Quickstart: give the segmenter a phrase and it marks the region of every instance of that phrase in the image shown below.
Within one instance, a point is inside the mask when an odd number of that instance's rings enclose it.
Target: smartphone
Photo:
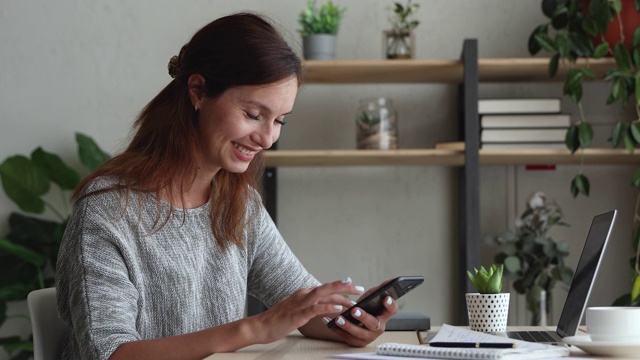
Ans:
[[[395,300],[396,300],[424,282],[423,276],[400,276],[390,281],[348,309],[340,314],[347,320],[357,325],[361,325],[360,321],[352,316],[351,311],[354,307],[358,307],[370,314],[376,316],[380,314],[384,309],[383,301],[387,296],[391,296]],[[337,326],[335,318],[326,325],[330,328],[333,328]]]

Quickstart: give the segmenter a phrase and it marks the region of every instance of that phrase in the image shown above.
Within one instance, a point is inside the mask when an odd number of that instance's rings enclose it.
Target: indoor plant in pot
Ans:
[[[24,301],[30,291],[41,288],[50,287],[54,285],[54,271],[60,243],[68,221],[70,208],[68,202],[68,195],[80,182],[81,176],[76,170],[70,167],[57,155],[46,151],[39,147],[28,156],[16,155],[6,158],[0,165],[0,178],[7,197],[17,204],[23,213],[15,212],[10,214],[9,221],[10,230],[8,234],[0,236],[0,300],[0,327],[7,319],[7,306],[8,302]],[[89,137],[77,132],[76,139],[80,161],[87,170],[94,170],[110,157]],[[14,360],[30,358],[34,349],[30,338],[24,339],[17,336],[0,337],[0,345]],[[62,206],[57,207],[50,201],[54,187],[58,190],[62,199]],[[47,208],[56,219],[24,214],[25,213],[43,215]]]
[[[335,4],[330,0],[318,7],[315,0],[307,0],[307,7],[299,14],[298,21],[301,27],[299,31],[303,38],[303,55],[306,60],[328,60],[335,59],[336,55],[336,38],[340,24],[347,7],[342,7]]]
[[[580,119],[568,129],[565,142],[569,150],[581,154],[591,143],[593,136],[593,130],[582,107],[583,80],[598,76],[588,67],[592,58],[613,57],[614,64],[604,75],[604,80],[611,83],[611,91],[606,101],[607,104],[621,103],[623,108],[632,106],[634,115],[629,118],[619,120],[612,129],[610,138],[613,147],[623,146],[631,154],[640,144],[640,0],[585,0],[573,1],[542,0],[542,10],[549,21],[536,27],[530,36],[528,44],[529,51],[533,56],[543,50],[552,53],[549,65],[549,75],[554,77],[560,66],[567,67],[567,76],[564,82],[563,91],[580,109]],[[640,192],[636,198],[632,243],[633,253],[630,260],[630,280],[632,291],[619,297],[613,304],[618,305],[640,305],[640,267],[638,263],[640,235]],[[571,193],[575,197],[581,194],[588,196],[590,191],[590,182],[581,167],[571,183]],[[631,185],[640,189],[640,170],[637,170],[631,180]],[[580,58],[584,66],[576,65]]]
[[[488,270],[481,266],[480,270],[474,268],[474,273],[467,271],[468,276],[478,293],[469,293],[465,294],[469,319],[470,329],[488,333],[496,333],[506,331],[510,293],[501,293],[502,287],[502,279],[504,268],[503,264],[498,265],[492,264]]]
[[[411,18],[419,10],[419,4],[411,2],[413,0],[408,0],[404,5],[396,1],[391,9],[393,14],[389,17],[392,29],[383,31],[386,59],[407,59],[415,57],[415,35],[413,31],[419,24],[419,21]]]
[[[536,192],[528,199],[525,210],[517,219],[515,223],[515,230],[508,229],[497,235],[485,236],[485,243],[500,247],[495,259],[496,263],[505,265],[505,277],[513,282],[513,288],[518,293],[526,296],[526,306],[531,315],[530,325],[548,325],[553,321],[546,321],[550,315],[551,305],[551,294],[554,287],[559,282],[569,285],[572,281],[573,271],[565,265],[564,260],[569,253],[569,246],[567,241],[555,241],[548,233],[555,226],[569,226],[563,220],[562,209],[553,201],[547,199],[544,193]]]

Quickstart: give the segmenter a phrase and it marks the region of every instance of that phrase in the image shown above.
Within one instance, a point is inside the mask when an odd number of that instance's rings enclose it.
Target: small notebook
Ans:
[[[475,348],[431,347],[427,344],[419,345],[392,343],[385,343],[377,346],[376,355],[387,355],[404,357],[423,358],[458,359],[538,359],[548,357],[557,357],[568,356],[570,352],[568,347],[561,345],[548,345],[514,340],[499,336],[482,333],[444,324],[438,334],[430,341],[435,342],[471,342],[494,343],[517,343],[516,348],[503,349],[483,348]]]

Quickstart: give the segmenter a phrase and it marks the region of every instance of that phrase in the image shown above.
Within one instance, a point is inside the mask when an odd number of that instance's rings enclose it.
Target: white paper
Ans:
[[[431,339],[430,342],[473,342],[496,343],[517,343],[516,349],[521,350],[536,350],[554,348],[556,348],[560,345],[551,345],[521,341],[504,337],[466,329],[444,324],[438,332],[436,336]]]

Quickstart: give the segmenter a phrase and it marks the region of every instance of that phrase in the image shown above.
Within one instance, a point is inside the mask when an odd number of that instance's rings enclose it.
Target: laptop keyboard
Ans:
[[[510,338],[522,340],[524,341],[548,343],[561,342],[561,338],[554,332],[548,331],[515,331],[513,332],[507,332],[507,336]]]

